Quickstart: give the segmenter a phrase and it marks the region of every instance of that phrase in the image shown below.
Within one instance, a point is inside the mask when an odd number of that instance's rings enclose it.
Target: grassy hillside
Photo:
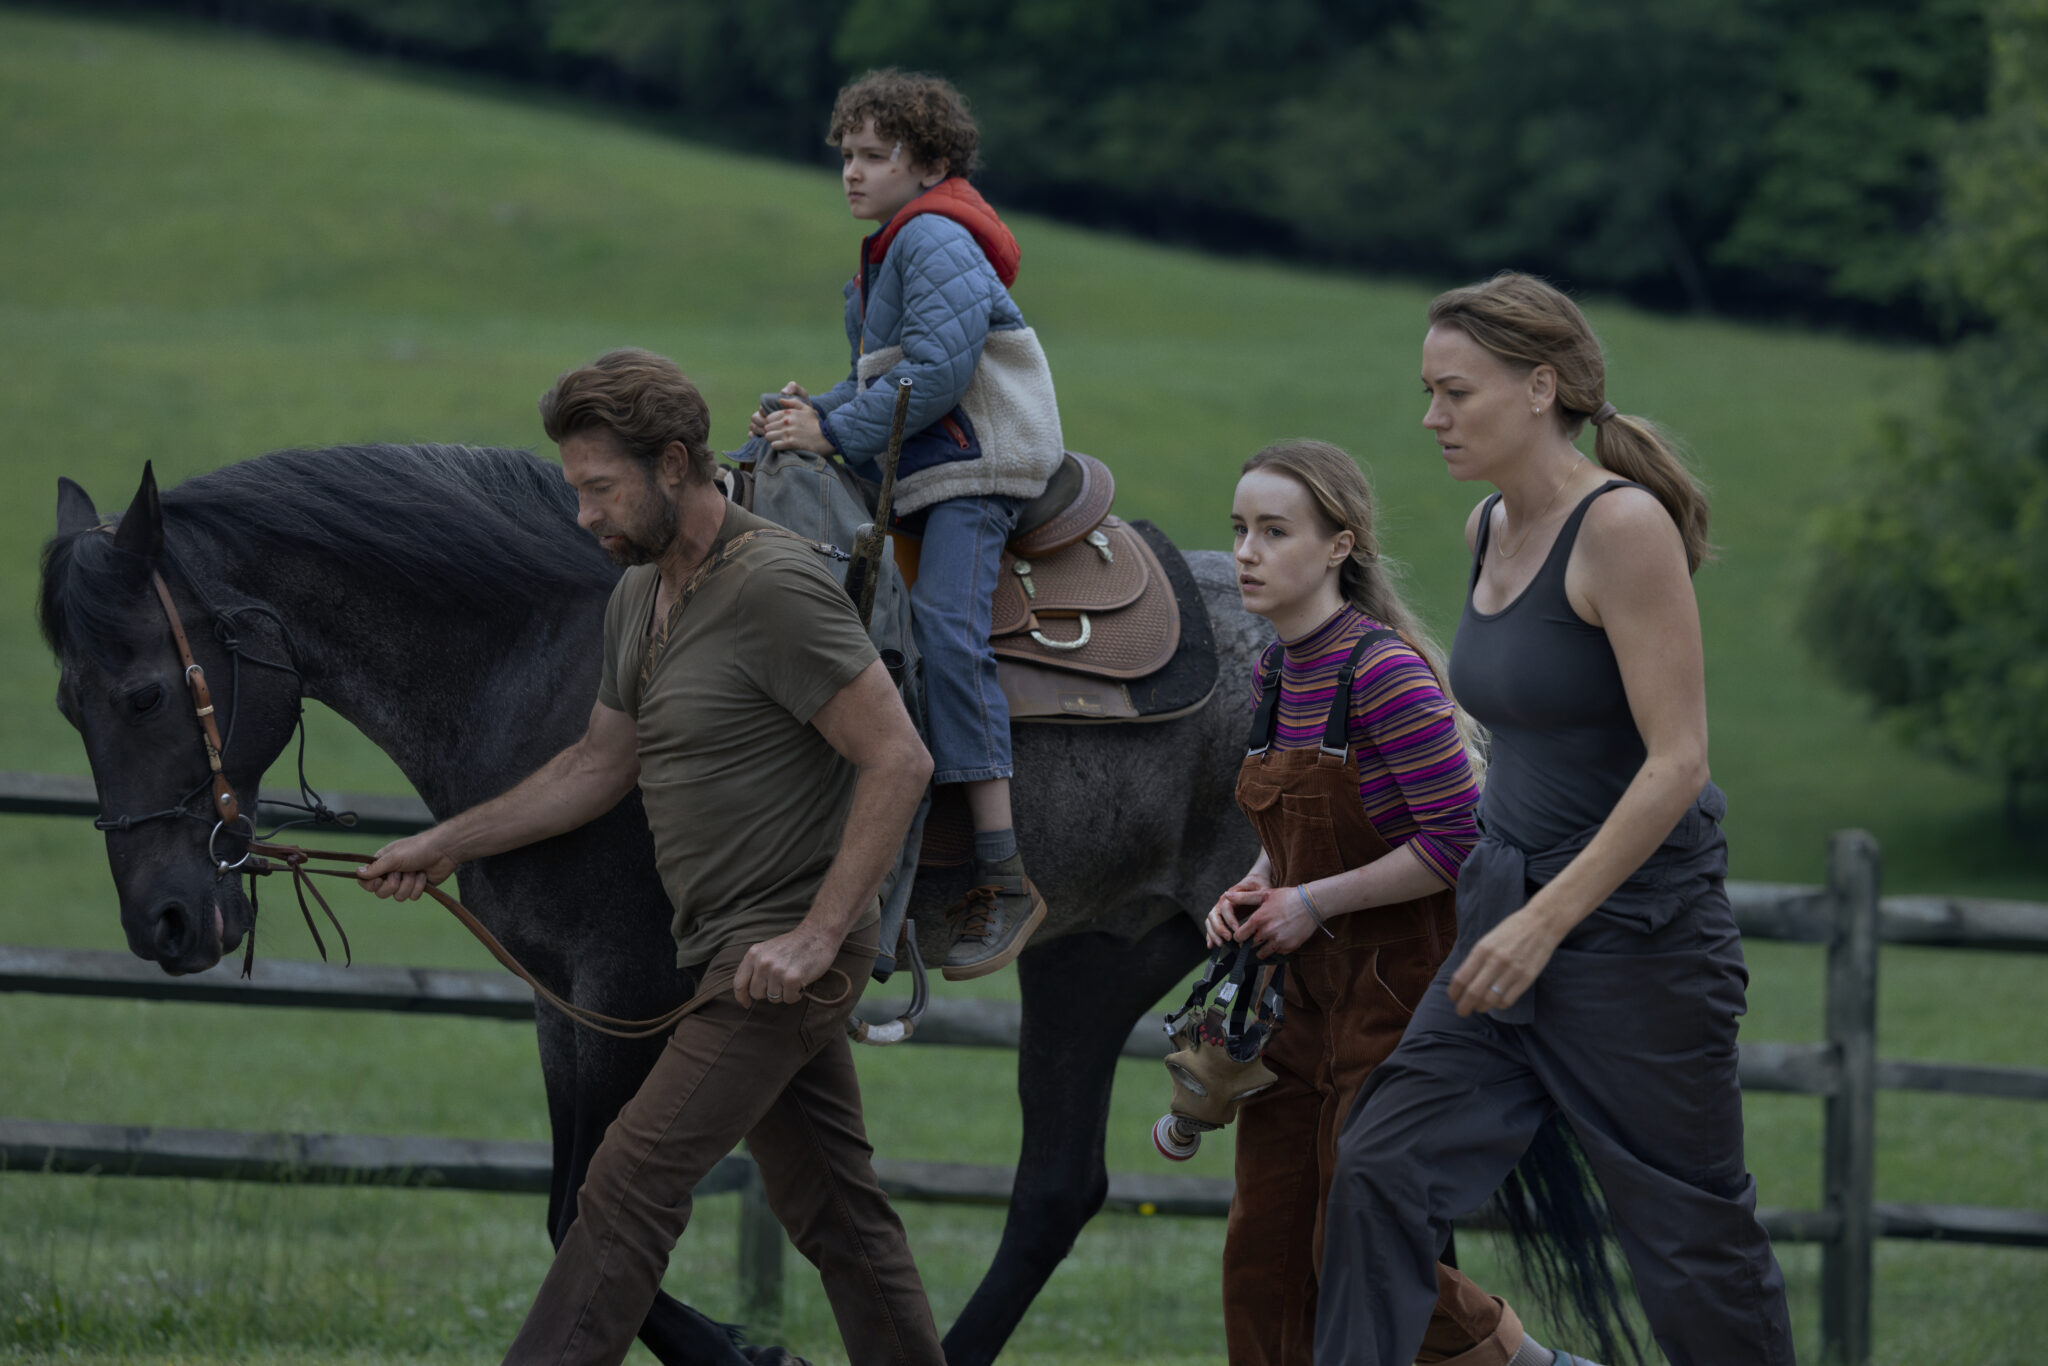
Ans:
[[[145,456],[171,479],[278,446],[370,439],[540,443],[532,400],[558,371],[616,343],[642,343],[678,357],[708,392],[720,438],[735,444],[752,395],[789,377],[824,383],[844,372],[835,303],[858,237],[828,175],[709,153],[632,128],[301,54],[282,62],[251,40],[16,17],[1,61],[0,392],[17,447],[0,472],[0,601],[25,604],[57,472],[79,477],[104,505],[126,501]],[[2021,893],[2048,887],[2048,857],[2000,843],[1993,788],[1904,753],[1813,673],[1789,627],[1807,513],[1855,481],[1858,453],[1880,411],[1913,401],[1929,381],[1924,355],[1784,332],[1650,317],[1589,301],[1612,356],[1612,397],[1682,433],[1714,488],[1722,562],[1699,579],[1708,637],[1715,771],[1731,795],[1730,833],[1738,876],[1813,879],[1828,828],[1863,824],[1882,838],[1894,886]],[[1413,593],[1447,632],[1462,588],[1460,516],[1480,491],[1448,481],[1419,420],[1419,319],[1429,291],[1167,252],[1023,219],[1019,300],[1052,354],[1070,443],[1113,460],[1127,512],[1154,517],[1188,545],[1223,545],[1235,465],[1257,445],[1289,433],[1336,439],[1369,461],[1386,508],[1390,552],[1413,565]],[[6,661],[0,747],[10,765],[78,770],[82,757],[46,715],[49,668],[19,608],[0,617]]]
[[[276,447],[376,439],[542,445],[532,402],[556,373],[612,345],[638,343],[676,356],[706,389],[724,445],[760,389],[844,372],[836,303],[858,237],[829,173],[747,161],[681,145],[612,116],[193,28],[115,25],[0,8],[0,400],[11,448],[0,464],[0,768],[84,772],[83,752],[50,703],[55,674],[31,621],[37,548],[52,526],[56,475],[78,478],[108,510],[124,505],[147,458],[168,481]],[[1826,830],[1856,823],[1878,832],[1893,886],[2048,896],[2048,860],[1996,834],[1994,789],[1903,752],[1813,674],[1789,629],[1805,517],[1856,479],[1857,453],[1877,416],[1926,392],[1927,356],[1793,333],[1651,317],[1591,301],[1611,352],[1613,398],[1687,435],[1716,494],[1721,563],[1702,574],[1717,776],[1730,791],[1737,876],[1815,881]],[[1172,253],[1021,218],[1026,264],[1015,294],[1052,354],[1069,442],[1114,461],[1124,512],[1153,517],[1189,546],[1223,545],[1229,491],[1243,455],[1282,434],[1330,437],[1369,460],[1416,597],[1447,635],[1463,580],[1460,519],[1480,491],[1450,482],[1419,423],[1419,321],[1430,290]],[[0,1354],[380,1360],[480,1356],[507,1340],[544,1263],[538,1201],[507,1197],[296,1191],[0,1175]],[[0,1113],[124,1122],[540,1137],[543,1124],[530,1034],[489,1024],[0,997]],[[1026,1322],[1017,1351],[1028,1360],[1216,1359],[1216,1224],[1098,1219]],[[1882,1361],[2002,1361],[2048,1330],[2036,1253],[1888,1245],[1880,1256]],[[1885,1098],[1883,1198],[2047,1206],[2048,1126],[2031,1108],[1926,1097]],[[1888,952],[1882,1032],[1887,1054],[2038,1064],[2038,971],[2010,958]],[[877,1144],[890,1156],[996,1162],[1015,1153],[1015,1103],[1000,1056],[924,1048],[862,1055]],[[84,823],[8,817],[0,834],[13,892],[0,902],[0,941],[120,947],[99,839]],[[1751,1158],[1769,1204],[1817,1199],[1818,1106],[1764,1096],[1750,1102]],[[995,1246],[995,1213],[906,1207],[941,1323],[958,1311]],[[1805,950],[1755,947],[1754,1038],[1811,1038],[1819,1031],[1818,964]],[[481,955],[431,910],[347,906],[366,959],[484,965]],[[731,1313],[730,1202],[706,1200],[670,1284],[719,1313]],[[333,718],[315,722],[311,770],[323,786],[393,789],[399,779],[366,744]],[[1127,1064],[1110,1133],[1114,1168],[1153,1169],[1143,1130],[1167,1094],[1156,1065]],[[794,1275],[787,1338],[822,1362],[831,1324],[807,1276]],[[1786,1252],[1803,1348],[1815,1341],[1815,1256]],[[279,916],[265,952],[309,951]],[[1228,1171],[1228,1144],[1212,1142],[1199,1169]]]

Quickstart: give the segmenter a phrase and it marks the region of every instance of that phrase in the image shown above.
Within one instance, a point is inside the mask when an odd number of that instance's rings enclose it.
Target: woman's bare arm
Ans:
[[[1704,668],[1697,606],[1680,536],[1668,513],[1647,493],[1625,488],[1596,500],[1584,522],[1567,571],[1567,592],[1577,613],[1605,629],[1615,654],[1631,711],[1648,752],[1644,763],[1591,843],[1550,883],[1478,942],[1449,986],[1461,1015],[1511,1005],[1534,983],[1555,947],[1648,859],[1690,807],[1708,778]]]

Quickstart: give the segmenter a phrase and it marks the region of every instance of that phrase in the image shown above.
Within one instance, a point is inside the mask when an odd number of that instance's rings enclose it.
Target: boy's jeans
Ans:
[[[927,512],[917,578],[911,590],[914,632],[922,663],[929,747],[934,761],[933,784],[963,783],[1013,776],[1008,705],[998,683],[996,660],[988,641],[994,595],[1005,542],[1016,525],[1023,500],[991,495],[950,499],[934,505]]]

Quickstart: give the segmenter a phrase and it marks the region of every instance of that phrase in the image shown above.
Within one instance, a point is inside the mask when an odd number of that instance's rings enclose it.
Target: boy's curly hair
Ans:
[[[835,146],[870,119],[880,137],[901,142],[913,162],[933,166],[945,161],[949,175],[966,176],[978,168],[979,131],[965,97],[944,77],[883,67],[866,73],[840,90],[832,112],[828,143]]]

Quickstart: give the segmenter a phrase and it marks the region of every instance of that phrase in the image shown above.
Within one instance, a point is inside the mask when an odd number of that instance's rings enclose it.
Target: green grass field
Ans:
[[[828,173],[705,152],[607,111],[192,27],[118,24],[0,8],[0,399],[12,447],[0,470],[0,741],[0,768],[82,773],[83,752],[50,703],[56,674],[31,620],[37,548],[52,526],[56,475],[78,478],[107,510],[126,504],[145,458],[169,481],[271,448],[367,439],[543,445],[532,403],[557,372],[615,344],[643,344],[677,357],[703,386],[727,446],[754,394],[792,377],[817,385],[844,372],[836,303],[858,237]],[[1729,790],[1737,877],[1818,881],[1826,831],[1860,824],[1883,841],[1890,887],[2048,898],[2048,852],[2001,833],[1995,786],[1907,752],[1813,671],[1791,630],[1808,514],[1853,484],[1874,423],[1931,392],[1928,354],[1782,330],[1658,318],[1593,299],[1588,309],[1612,351],[1611,395],[1685,435],[1715,491],[1720,563],[1701,575],[1717,779]],[[1123,512],[1155,518],[1187,546],[1221,546],[1233,471],[1246,453],[1283,434],[1334,438],[1371,463],[1392,553],[1411,564],[1413,596],[1447,634],[1462,582],[1461,517],[1480,491],[1448,481],[1419,422],[1418,344],[1427,288],[1164,251],[1025,218],[1019,300],[1052,355],[1069,443],[1115,462]],[[519,1197],[50,1178],[0,1174],[0,1354],[24,1360],[450,1361],[486,1356],[507,1342],[545,1263],[540,1201]],[[113,1122],[543,1137],[530,1033],[499,1024],[0,996],[0,1114]],[[1097,1219],[1023,1325],[1012,1355],[1030,1361],[1220,1360],[1216,1222],[1127,1217]],[[2048,1329],[2042,1253],[1892,1244],[1880,1250],[1879,1360],[1890,1363],[2018,1361]],[[2048,1207],[2048,1107],[1888,1094],[1881,1105],[1880,1198]],[[2043,1019],[2038,964],[1991,954],[1886,951],[1880,1042],[1885,1055],[2039,1065]],[[1015,1156],[1016,1104],[1002,1055],[924,1048],[862,1055],[871,1123],[885,1156],[994,1162]],[[0,902],[0,942],[121,948],[100,839],[85,823],[11,816],[0,823],[12,894]],[[1811,1205],[1818,1197],[1818,1104],[1768,1095],[1750,1101],[1751,1158],[1768,1204]],[[963,1305],[994,1248],[1000,1212],[904,1208],[942,1325]],[[1757,944],[1750,1038],[1811,1039],[1820,1032],[1819,960],[1807,949]],[[437,910],[349,904],[357,951],[373,961],[487,965]],[[714,1313],[733,1314],[732,1201],[710,1199],[675,1261],[670,1286]],[[337,719],[315,717],[311,772],[329,789],[398,790],[393,769]],[[1111,1127],[1112,1168],[1156,1169],[1144,1131],[1167,1095],[1157,1065],[1126,1063]],[[816,1287],[797,1274],[784,1321],[764,1333],[828,1362],[836,1339]],[[1784,1252],[1803,1352],[1817,1343],[1816,1254]],[[311,953],[279,916],[265,951]],[[1212,1143],[1196,1169],[1227,1173],[1227,1143]]]

